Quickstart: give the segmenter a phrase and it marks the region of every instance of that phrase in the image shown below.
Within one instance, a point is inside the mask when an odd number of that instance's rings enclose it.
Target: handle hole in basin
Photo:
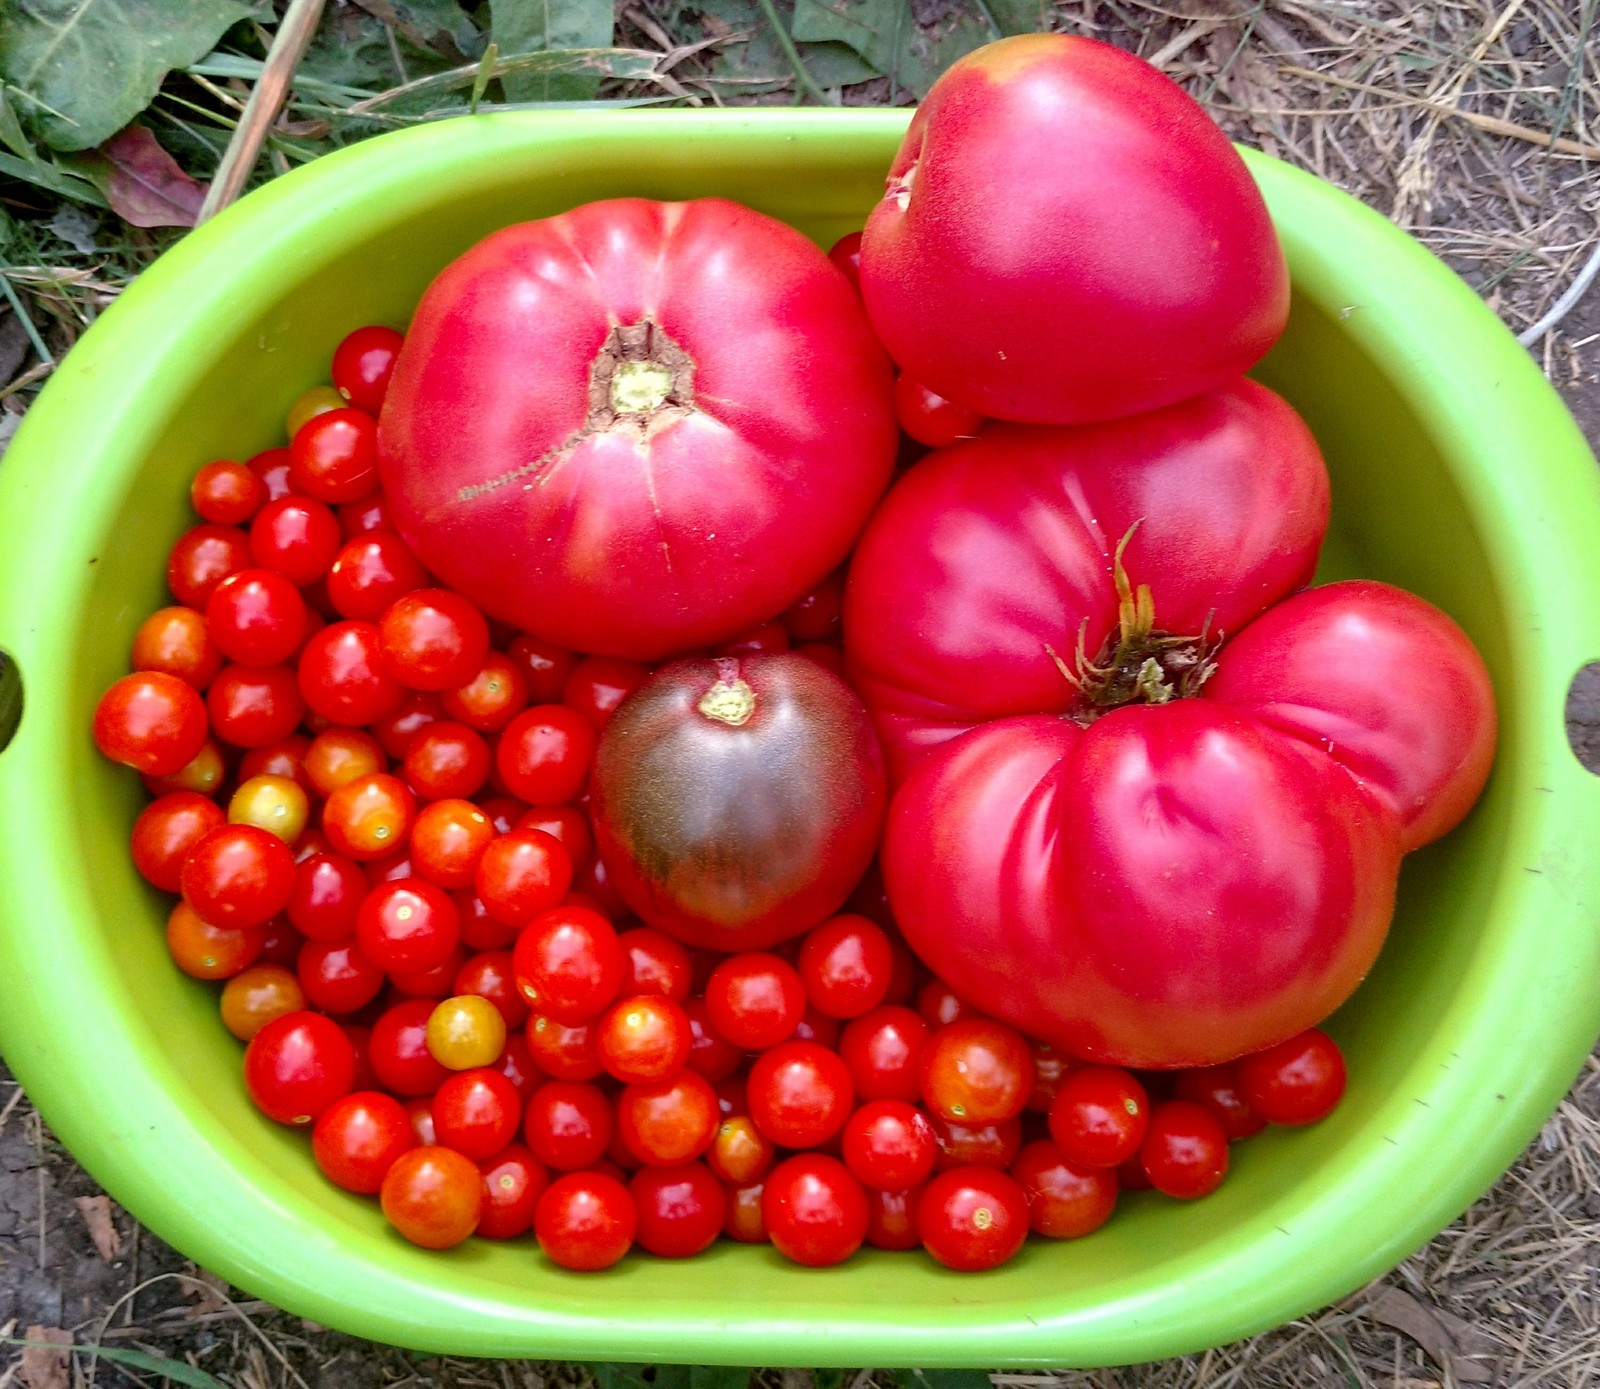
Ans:
[[[1565,726],[1569,744],[1577,760],[1591,773],[1600,775],[1600,661],[1593,661],[1580,668],[1570,684],[1565,707]]]
[[[23,693],[20,672],[13,658],[6,651],[0,650],[0,751],[4,750],[14,737],[21,720],[23,705]]]

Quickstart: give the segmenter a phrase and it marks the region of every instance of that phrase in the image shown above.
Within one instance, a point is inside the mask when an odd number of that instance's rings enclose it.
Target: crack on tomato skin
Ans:
[[[1119,601],[1118,627],[1107,637],[1097,657],[1091,661],[1084,646],[1088,618],[1080,623],[1072,667],[1046,642],[1045,651],[1078,696],[1064,715],[1085,728],[1113,710],[1135,703],[1158,704],[1195,696],[1217,668],[1215,655],[1223,640],[1223,634],[1210,635],[1211,611],[1198,635],[1171,634],[1156,628],[1153,596],[1148,585],[1133,586],[1122,562],[1123,555],[1141,521],[1135,521],[1119,542],[1112,558],[1112,574]]]
[[[587,390],[588,414],[580,427],[540,457],[480,483],[464,485],[457,490],[457,502],[466,503],[512,483],[529,478],[528,487],[545,485],[559,464],[590,436],[604,431],[632,436],[636,445],[646,444],[666,428],[696,413],[694,359],[649,316],[632,325],[613,324],[591,366]],[[629,408],[633,400],[648,402],[644,408]]]

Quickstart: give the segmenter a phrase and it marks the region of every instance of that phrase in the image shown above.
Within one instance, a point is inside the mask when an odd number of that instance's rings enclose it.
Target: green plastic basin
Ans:
[[[1235,1172],[1213,1197],[1191,1205],[1135,1196],[1093,1237],[1029,1247],[1001,1271],[951,1275],[920,1254],[865,1253],[837,1270],[803,1271],[766,1248],[723,1246],[683,1264],[635,1254],[602,1276],[560,1273],[528,1241],[424,1254],[388,1231],[374,1202],[338,1192],[315,1171],[305,1138],[256,1114],[239,1083],[239,1048],[218,1023],[215,990],[180,977],[163,948],[164,903],[131,869],[125,840],[143,795],[134,777],[98,758],[88,732],[96,696],[123,671],[137,622],[165,601],[164,555],[190,518],[186,483],[199,463],[277,444],[287,403],[322,376],[337,339],[371,320],[402,324],[435,271],[493,228],[603,197],[729,195],[791,222],[823,244],[862,224],[905,123],[904,111],[503,115],[454,121],[372,140],[278,179],[188,238],[142,277],[63,362],[0,466],[0,644],[21,671],[25,712],[0,761],[0,1047],[48,1122],[115,1198],[184,1253],[259,1296],[341,1330],[434,1352],[766,1365],[1093,1366],[1189,1352],[1283,1322],[1353,1290],[1426,1242],[1484,1190],[1537,1132],[1600,1031],[1600,781],[1580,769],[1563,736],[1563,700],[1577,669],[1600,654],[1600,472],[1560,401],[1507,331],[1445,267],[1374,213],[1306,174],[1251,156],[1288,250],[1296,292],[1289,330],[1259,374],[1303,411],[1328,453],[1336,500],[1324,576],[1370,575],[1414,589],[1451,613],[1479,644],[1495,680],[1501,720],[1500,754],[1487,794],[1462,829],[1406,862],[1393,932],[1376,971],[1331,1025],[1349,1054],[1349,1097],[1333,1118],[1307,1131],[1274,1131],[1235,1150]]]

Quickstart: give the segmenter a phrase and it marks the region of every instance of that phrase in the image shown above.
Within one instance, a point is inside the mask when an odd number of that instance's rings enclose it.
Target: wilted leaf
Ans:
[[[192,1271],[180,1276],[180,1285],[185,1292],[197,1299],[196,1303],[187,1310],[187,1317],[194,1318],[229,1307],[228,1282],[216,1275],[191,1263],[187,1267]]]
[[[1036,26],[1021,19],[1025,10],[1020,0],[1008,5],[988,5],[995,25],[975,6],[961,6],[949,17],[923,29],[915,21],[910,0],[796,0],[792,31],[795,40],[840,42],[848,45],[880,73],[921,98],[941,72],[962,55],[998,37],[994,28],[1020,33]]]
[[[99,221],[75,205],[63,204],[56,211],[47,224],[51,231],[80,254],[89,255],[95,254],[98,249],[94,236],[99,227]]]
[[[149,104],[168,70],[194,62],[213,48],[226,29],[252,11],[240,0],[23,0],[0,5],[0,75],[26,98],[19,112],[49,146],[64,150],[86,149],[104,143]]]
[[[57,1328],[47,1328],[38,1324],[28,1327],[24,1340],[18,1376],[26,1389],[69,1389],[69,1349],[74,1342],[70,1332]]]
[[[185,172],[145,126],[132,125],[108,142],[101,151],[108,163],[104,191],[112,209],[128,223],[143,227],[194,225],[207,188]]]
[[[614,26],[612,0],[490,0],[491,36],[501,55],[568,49],[602,49],[611,46]],[[599,78],[579,73],[508,75],[501,80],[508,101],[586,100],[595,96]]]
[[[88,1229],[92,1241],[100,1257],[108,1263],[115,1261],[121,1253],[121,1239],[114,1223],[111,1200],[106,1195],[75,1197],[75,1204]]]
[[[1450,1372],[1458,1383],[1492,1383],[1496,1378],[1497,1356],[1506,1349],[1499,1341],[1468,1322],[1445,1311],[1424,1304],[1397,1288],[1384,1287],[1372,1304],[1365,1309],[1369,1317],[1401,1332],[1415,1341],[1440,1368]]]

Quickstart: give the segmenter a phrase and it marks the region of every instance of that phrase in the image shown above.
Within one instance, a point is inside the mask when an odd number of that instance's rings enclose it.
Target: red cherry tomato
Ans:
[[[561,705],[542,705],[525,710],[510,721],[502,735],[496,753],[498,771],[512,794],[533,805],[555,805],[571,800],[584,788],[594,756],[596,740],[592,724],[579,712]]]
[[[315,415],[297,428],[290,443],[290,480],[296,490],[330,505],[360,500],[377,488],[377,428],[375,419],[363,410],[351,408],[335,409]]]
[[[528,703],[528,686],[521,670],[509,657],[498,651],[490,650],[475,676],[455,688],[445,691],[441,697],[442,708],[447,716],[483,734],[502,731]]]
[[[398,331],[383,325],[368,325],[354,330],[341,340],[332,357],[330,374],[334,387],[353,406],[374,416],[379,414],[404,339]]]
[[[512,1239],[527,1233],[532,1227],[537,1202],[551,1181],[548,1171],[523,1145],[513,1143],[478,1164],[482,1176],[483,1202],[480,1220],[475,1232],[478,1236],[494,1239]]]
[[[575,1172],[556,1178],[538,1199],[534,1220],[534,1231],[543,1253],[562,1268],[590,1271],[609,1267],[621,1259],[633,1243],[637,1224],[636,1207],[625,1185],[611,1176],[593,1172]]]
[[[622,998],[601,1015],[596,1024],[596,1046],[607,1073],[624,1083],[662,1079],[676,1073],[684,1066],[692,1048],[692,1029],[687,1015],[679,1004],[661,995],[637,995]]]
[[[534,919],[518,937],[514,950],[514,965],[519,991],[534,1010],[571,1025],[597,1018],[619,993],[626,971],[625,959],[614,929],[600,914],[583,908],[557,907]]]
[[[181,679],[155,670],[127,675],[115,682],[98,701],[93,720],[93,735],[97,746],[106,757],[150,776],[166,776],[179,772],[200,752],[208,736],[206,708],[195,688]]]
[[[1064,1158],[1080,1167],[1109,1168],[1120,1165],[1139,1150],[1149,1125],[1151,1104],[1144,1088],[1127,1070],[1112,1067],[1088,1066],[1072,1071],[1062,1079],[1049,1112],[1049,1134]]]
[[[415,1144],[412,1129],[404,1108],[394,1097],[365,1090],[344,1096],[324,1111],[316,1121],[312,1134],[312,1150],[319,1169],[338,1187],[362,1194],[375,1194],[382,1188],[384,1177],[395,1161]]]
[[[429,575],[402,539],[392,532],[376,531],[359,535],[342,545],[327,571],[328,595],[337,613],[347,618],[375,624],[391,605],[407,594],[425,587],[429,581]]]
[[[447,961],[459,942],[459,918],[453,900],[440,888],[420,878],[406,878],[376,886],[364,900],[357,916],[356,939],[365,955],[387,973],[413,974],[432,970]]]
[[[812,929],[803,939],[797,966],[811,1003],[826,1016],[843,1019],[855,1018],[871,1011],[883,1002],[890,985],[894,962],[888,935],[881,927],[863,916],[841,914]]]
[[[208,798],[194,792],[175,792],[161,797],[146,806],[135,821],[131,835],[131,854],[135,867],[146,880],[162,891],[179,892],[182,865],[191,852],[211,832],[227,822],[223,810]]]
[[[384,1178],[379,1197],[384,1215],[400,1234],[413,1243],[428,1249],[446,1249],[463,1242],[478,1225],[483,1203],[482,1178],[475,1162],[446,1147],[430,1146],[410,1149],[397,1158]]]
[[[244,1079],[252,1100],[263,1113],[281,1124],[308,1125],[350,1091],[355,1077],[356,1061],[354,1047],[336,1022],[319,1014],[304,1011],[281,1016],[260,1029],[245,1049]]]
[[[625,1086],[616,1103],[617,1122],[625,1146],[644,1164],[656,1166],[671,1166],[692,1160],[704,1153],[713,1141],[720,1117],[716,1093],[709,1082],[696,1073],[686,1070],[662,1080],[635,1083]]]
[[[1327,1116],[1337,1105],[1346,1087],[1346,1070],[1342,1054],[1336,1043],[1326,1034],[1313,1027],[1273,1047],[1245,1057],[1236,1063],[1240,1096],[1259,1117],[1275,1124],[1300,1125],[1313,1123]]]
[[[884,1005],[847,1023],[840,1038],[839,1052],[850,1071],[857,1096],[862,1101],[894,1099],[911,1102],[921,1098],[920,1056],[931,1030],[919,1013],[901,1005]]]
[[[768,1239],[761,1203],[764,1190],[764,1180],[755,1181],[726,1187],[727,1202],[723,1232],[728,1238],[738,1243],[767,1243]]]
[[[827,1141],[840,1131],[851,1112],[854,1096],[848,1069],[837,1054],[812,1041],[788,1041],[765,1052],[752,1064],[748,1088],[750,1112],[761,1132],[781,1147],[810,1148]]]
[[[576,654],[566,648],[558,647],[527,634],[518,634],[508,643],[507,656],[521,670],[526,682],[529,699],[536,704],[561,703],[566,680],[577,660]]]
[[[814,644],[836,641],[841,633],[844,584],[844,573],[841,569],[830,575],[782,614],[781,621],[796,644]]]
[[[287,907],[289,918],[299,932],[310,939],[330,942],[348,939],[354,935],[358,912],[368,890],[367,876],[355,861],[338,854],[313,854],[296,864],[294,885]]]
[[[840,1263],[854,1254],[866,1237],[869,1218],[867,1192],[839,1160],[822,1154],[805,1153],[783,1161],[765,1179],[761,1208],[770,1241],[784,1256],[801,1265],[819,1267]]]
[[[528,1016],[528,1007],[515,988],[512,953],[506,950],[489,950],[474,954],[457,970],[451,990],[454,995],[472,995],[487,999],[499,1012],[508,1030],[520,1027]]]
[[[473,797],[483,787],[491,768],[491,756],[487,743],[477,732],[459,723],[437,720],[427,724],[410,738],[403,759],[404,778],[421,800]]]
[[[916,1006],[917,1010],[931,1028],[941,1028],[956,1022],[984,1016],[980,1010],[958,996],[943,980],[935,978],[926,982],[918,992]]]
[[[265,747],[282,741],[294,732],[305,710],[294,672],[288,666],[254,667],[231,665],[224,667],[206,690],[206,710],[213,733],[222,741],[240,748]]]
[[[227,526],[240,526],[249,520],[267,499],[267,490],[260,478],[245,464],[230,460],[217,460],[203,465],[196,473],[190,484],[191,504],[204,521]]]
[[[981,1270],[999,1266],[1018,1253],[1030,1229],[1027,1199],[1021,1184],[1003,1172],[983,1166],[953,1169],[936,1176],[923,1191],[918,1203],[917,1222],[924,1249],[945,1267],[962,1271]]]
[[[247,459],[246,465],[262,484],[269,502],[286,495],[290,492],[289,471],[289,450],[285,447],[275,447],[260,452]]]
[[[939,1029],[930,1036],[920,1055],[920,1077],[923,1098],[933,1112],[952,1123],[975,1125],[1001,1122],[1022,1113],[1031,1086],[1033,1069],[1031,1050],[1021,1035],[1005,1025],[985,1019],[967,1019]]]
[[[1037,1140],[1024,1146],[1011,1166],[1010,1173],[1022,1186],[1027,1198],[1029,1223],[1032,1232],[1051,1238],[1077,1238],[1099,1228],[1112,1215],[1120,1189],[1116,1171],[1103,1168],[1080,1168],[1068,1162],[1050,1140]]]
[[[939,1155],[935,1163],[935,1172],[942,1172],[965,1166],[980,1166],[1007,1169],[1022,1146],[1023,1125],[1019,1117],[993,1124],[969,1126],[950,1123],[935,1113],[927,1116],[939,1146]]]
[[[384,977],[382,969],[368,958],[353,939],[338,940],[306,940],[299,948],[296,960],[297,976],[308,1000],[315,1007],[331,1014],[342,1015],[357,1012],[373,1001],[383,989]]]
[[[380,491],[357,501],[340,505],[336,512],[342,540],[347,541],[361,535],[379,531],[393,531],[393,525],[385,498]]]
[[[528,1102],[523,1127],[524,1140],[537,1158],[549,1167],[563,1172],[588,1167],[604,1155],[612,1139],[614,1120],[611,1102],[605,1093],[591,1083],[552,1079],[536,1089]]]
[[[1207,1107],[1180,1099],[1158,1103],[1150,1117],[1148,1129],[1138,1152],[1139,1161],[1152,1186],[1166,1195],[1180,1199],[1196,1199],[1212,1192],[1224,1180],[1229,1164],[1228,1139],[1220,1121]]]
[[[734,1184],[756,1181],[772,1166],[776,1155],[776,1145],[762,1133],[751,1116],[745,1113],[731,1113],[722,1118],[706,1156],[707,1165],[719,1179]]]
[[[377,628],[368,622],[351,620],[335,623],[315,633],[306,644],[298,668],[299,688],[308,708],[331,723],[346,725],[371,724],[398,709],[404,697],[404,688],[383,671],[379,657]]]
[[[686,1066],[714,1083],[729,1077],[743,1064],[745,1053],[741,1048],[723,1038],[711,1025],[704,998],[692,997],[684,1003],[685,1012],[690,1024],[692,1038],[690,1051]]]
[[[213,590],[226,577],[249,566],[251,549],[245,532],[237,527],[202,524],[188,531],[175,542],[169,554],[167,569],[167,587],[180,604],[200,611],[204,610]]]
[[[231,928],[217,927],[203,920],[187,903],[179,901],[168,916],[166,943],[173,960],[184,973],[199,979],[220,980],[235,977],[259,958],[265,932],[260,924]]]
[[[503,1150],[516,1136],[522,1124],[522,1104],[514,1085],[496,1069],[479,1068],[459,1071],[446,1078],[433,1097],[432,1110],[437,1142],[479,1162]]]
[[[918,1187],[906,1190],[894,1191],[866,1188],[869,1216],[866,1242],[876,1248],[904,1251],[919,1248],[921,1239],[916,1219],[917,1206],[923,1189]]]
[[[408,999],[385,1010],[373,1023],[369,1044],[370,1061],[384,1088],[406,1098],[432,1095],[451,1073],[432,1056],[426,1045],[427,1024],[436,1004],[426,999]]]
[[[287,495],[266,503],[255,516],[249,532],[249,552],[256,564],[279,574],[301,587],[314,583],[327,573],[339,549],[341,538],[338,521],[328,506],[310,497]]]
[[[572,862],[565,848],[552,836],[538,829],[518,829],[491,840],[480,859],[474,879],[478,896],[489,916],[505,925],[519,927],[556,908],[566,896],[572,877]]]
[[[915,441],[931,448],[941,448],[978,436],[985,422],[984,416],[944,398],[902,371],[897,375],[894,391],[896,413],[901,429]]]
[[[228,772],[220,746],[215,739],[207,739],[193,759],[176,773],[165,777],[142,776],[141,781],[152,798],[183,791],[214,798],[222,789]]]
[[[530,1053],[536,1065],[552,1078],[577,1081],[594,1079],[605,1073],[595,1044],[594,1029],[590,1024],[567,1025],[547,1016],[534,1015],[529,1018],[525,1033]]]
[[[212,639],[226,659],[248,666],[274,666],[285,662],[300,648],[304,635],[306,612],[304,601],[293,583],[268,569],[244,569],[229,576],[216,586],[206,604],[206,623]]]
[[[294,886],[295,866],[292,854],[280,838],[255,826],[238,824],[215,828],[193,848],[182,869],[179,882],[186,902],[205,920],[215,926],[234,929],[263,924],[286,907]]]
[[[356,777],[340,786],[329,795],[323,807],[322,826],[336,851],[361,862],[369,862],[384,857],[406,843],[415,812],[415,802],[408,788],[395,777],[382,773],[372,773]]]
[[[495,837],[492,824],[476,805],[462,798],[433,801],[419,811],[411,830],[410,855],[416,874],[445,889],[462,889],[474,884],[481,859]]]
[[[1267,1125],[1268,1120],[1253,1109],[1240,1092],[1237,1062],[1183,1071],[1177,1075],[1173,1089],[1173,1097],[1198,1103],[1209,1109],[1219,1120],[1230,1142],[1242,1140],[1262,1131]]]
[[[779,956],[764,952],[747,952],[729,957],[716,967],[706,985],[705,997],[707,1016],[718,1034],[738,1047],[754,1051],[772,1047],[791,1036],[804,1013],[806,994],[799,973]]]
[[[399,598],[383,612],[379,625],[381,659],[385,669],[395,680],[411,688],[433,691],[452,690],[469,682],[482,667],[489,651],[489,632],[486,620],[472,603],[447,589],[418,589]]]
[[[694,1162],[672,1167],[646,1167],[639,1170],[628,1183],[637,1213],[636,1240],[642,1249],[659,1257],[678,1258],[690,1257],[708,1248],[723,1230],[727,1198],[720,1182],[703,1163]]]
[[[859,294],[860,284],[859,272],[860,266],[862,233],[858,231],[848,233],[838,239],[829,250],[828,255],[831,262],[846,276],[852,286]]]
[[[224,664],[222,655],[209,635],[204,617],[190,607],[175,606],[160,609],[145,620],[136,633],[130,655],[130,667],[135,672],[158,672],[177,677],[198,690],[204,690]]]
[[[624,995],[657,994],[683,1004],[689,996],[692,978],[691,958],[686,948],[670,937],[649,927],[638,927],[621,933],[618,940],[626,955],[628,972],[623,987]]]
[[[878,1100],[864,1105],[851,1115],[842,1129],[842,1156],[847,1167],[865,1187],[900,1191],[918,1185],[932,1175],[939,1150],[936,1136],[925,1115],[912,1105],[900,1100]]]
[[[1061,1052],[1048,1043],[1030,1039],[1029,1043],[1033,1058],[1033,1077],[1026,1106],[1026,1110],[1048,1114],[1062,1080],[1073,1068],[1073,1063]]]

